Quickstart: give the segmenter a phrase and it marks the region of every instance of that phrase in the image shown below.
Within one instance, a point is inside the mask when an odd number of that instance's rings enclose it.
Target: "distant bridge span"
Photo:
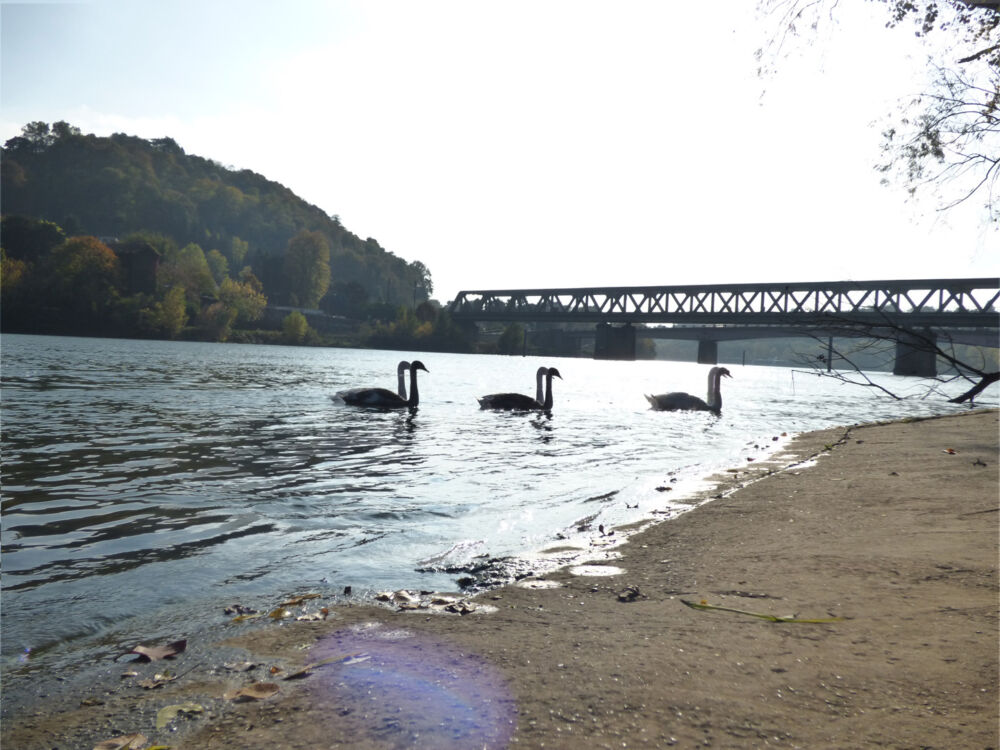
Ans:
[[[699,326],[699,361],[715,362],[715,342],[723,339],[763,337],[769,327],[775,336],[823,331],[848,323],[859,326],[888,327],[921,332],[954,331],[968,340],[995,341],[1000,329],[1000,278],[894,280],[675,286],[604,287],[552,289],[479,290],[460,292],[448,308],[455,320],[477,322],[553,322],[598,324],[594,358],[634,359],[636,334],[667,338],[693,338],[688,327]],[[899,366],[900,355],[912,355],[904,341],[897,346],[897,371],[909,375],[907,367]],[[635,324],[672,324],[680,328],[633,329]],[[926,361],[916,367],[924,375],[929,368]]]

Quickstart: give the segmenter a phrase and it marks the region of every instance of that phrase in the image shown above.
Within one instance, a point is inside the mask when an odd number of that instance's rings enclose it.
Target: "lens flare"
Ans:
[[[496,750],[507,747],[516,725],[516,705],[500,672],[478,654],[466,652],[455,644],[401,629],[390,629],[375,622],[331,633],[315,645],[310,661],[343,657],[342,663],[316,671],[313,689],[322,692],[321,700],[331,707],[329,722],[338,727],[338,733],[349,732],[352,736],[367,737],[397,747],[454,749],[477,748]]]

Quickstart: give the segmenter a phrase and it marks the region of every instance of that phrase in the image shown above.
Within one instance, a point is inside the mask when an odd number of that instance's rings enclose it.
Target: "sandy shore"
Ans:
[[[622,570],[618,575],[582,576],[563,571],[480,595],[466,616],[359,606],[337,608],[325,622],[283,622],[246,631],[218,643],[191,646],[168,666],[180,678],[152,690],[129,682],[81,696],[55,714],[40,703],[33,714],[7,720],[0,738],[5,748],[93,747],[97,740],[141,731],[152,744],[205,748],[632,748],[637,747],[998,748],[998,509],[1000,498],[997,410],[929,420],[853,427],[808,434],[792,443],[791,452],[819,459],[750,482],[768,467],[748,464],[751,473],[727,474],[714,500],[672,521],[649,527],[615,550],[620,560],[595,549],[595,557]],[[279,691],[262,701],[225,701],[223,693],[256,682],[273,683]],[[155,730],[157,710],[189,701],[201,708]],[[255,665],[244,673],[220,666],[234,658]],[[301,679],[284,680],[297,667],[322,661]],[[826,622],[774,622],[745,612]],[[683,600],[736,610],[695,610]],[[147,672],[162,671],[165,661],[143,666]]]

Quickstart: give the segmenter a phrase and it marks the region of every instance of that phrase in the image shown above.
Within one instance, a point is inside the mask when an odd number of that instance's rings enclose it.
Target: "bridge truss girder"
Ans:
[[[998,327],[1000,316],[996,309],[1000,298],[1000,278],[900,280],[853,282],[811,282],[792,284],[760,284],[512,290],[461,291],[448,308],[455,319],[477,321],[530,321],[614,323],[678,323],[696,325],[815,325],[849,318],[854,324],[920,326]]]

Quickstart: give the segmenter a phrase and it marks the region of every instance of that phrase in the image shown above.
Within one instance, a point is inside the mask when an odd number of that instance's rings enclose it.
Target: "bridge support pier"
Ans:
[[[617,329],[608,323],[597,324],[594,351],[594,359],[635,361],[636,357],[636,332],[630,323]]]
[[[912,334],[901,333],[896,342],[896,350],[893,371],[894,375],[925,377],[936,377],[936,354],[933,348],[936,344],[937,336],[932,330],[924,330],[919,337]]]
[[[714,365],[718,363],[718,342],[714,340],[698,340],[697,364],[705,364]]]

